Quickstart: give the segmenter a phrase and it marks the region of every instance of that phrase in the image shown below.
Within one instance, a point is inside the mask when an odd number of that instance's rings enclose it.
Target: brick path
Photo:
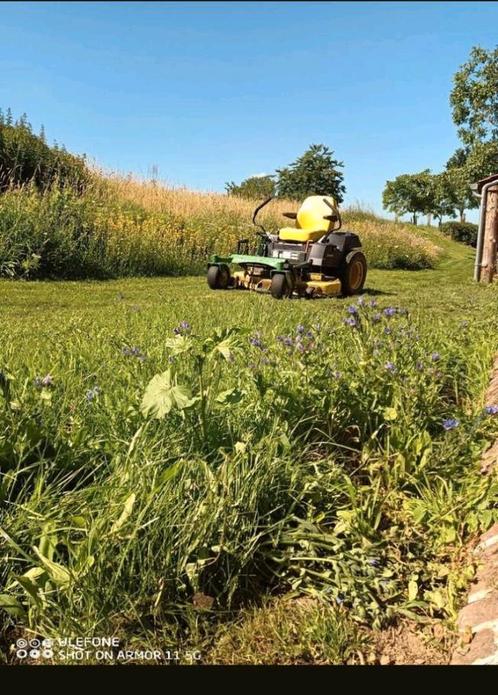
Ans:
[[[451,665],[498,665],[498,523],[482,535],[474,551],[478,563],[478,570],[470,588],[466,606],[460,612],[458,618],[458,626],[461,638],[460,643],[453,654]],[[486,474],[498,474],[498,440],[484,453],[481,462],[481,473]],[[498,405],[498,355],[495,360],[491,381],[486,396],[486,405]]]

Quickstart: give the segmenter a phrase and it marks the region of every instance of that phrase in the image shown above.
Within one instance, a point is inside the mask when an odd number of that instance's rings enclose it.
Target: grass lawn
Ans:
[[[497,434],[496,419],[482,417],[482,398],[492,357],[498,346],[496,324],[498,289],[472,283],[473,250],[443,238],[435,229],[418,230],[445,251],[435,270],[369,272],[363,299],[378,303],[367,309],[348,299],[278,301],[257,293],[209,291],[204,277],[133,279],[99,282],[42,282],[0,281],[0,369],[3,373],[0,430],[0,586],[5,586],[0,626],[6,659],[11,634],[29,633],[45,636],[117,634],[129,645],[201,645],[209,660],[231,661],[217,642],[219,625],[230,625],[240,609],[271,593],[308,594],[333,606],[333,616],[319,609],[297,614],[305,637],[300,641],[290,629],[288,659],[342,663],[361,647],[358,629],[378,629],[402,616],[451,623],[468,578],[461,552],[468,539],[496,519],[496,481],[482,479],[475,464],[484,445]],[[164,419],[145,418],[140,403],[153,375],[168,372],[168,412]],[[172,331],[184,320],[190,324],[177,339]],[[361,315],[360,327],[345,325],[344,320]],[[390,317],[387,307],[406,310]],[[240,334],[214,331],[239,327]],[[278,337],[289,336],[289,350]],[[283,620],[280,610],[271,630]]]

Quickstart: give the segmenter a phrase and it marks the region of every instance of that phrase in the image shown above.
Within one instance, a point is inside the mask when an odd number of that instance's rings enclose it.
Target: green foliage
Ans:
[[[343,172],[339,170],[343,167],[343,163],[335,159],[332,152],[327,146],[320,144],[310,146],[308,150],[295,161],[287,167],[277,170],[278,177],[277,190],[280,197],[297,200],[302,200],[309,195],[322,195],[333,196],[338,203],[342,202],[346,189],[343,183]]]
[[[202,643],[213,626],[229,619],[240,605],[273,591],[313,595],[344,612],[334,616],[294,617],[309,635],[285,640],[289,658],[342,660],[349,652],[350,619],[370,627],[407,613],[418,619],[452,617],[466,579],[462,567],[453,561],[467,539],[496,520],[496,480],[481,475],[475,463],[481,450],[497,433],[496,417],[484,414],[479,401],[496,346],[495,323],[496,289],[471,284],[472,255],[467,247],[443,240],[451,255],[440,270],[416,273],[371,271],[368,292],[380,294],[376,305],[371,294],[352,304],[350,300],[277,303],[253,293],[226,292],[221,299],[196,278],[140,280],[99,283],[1,283],[3,320],[0,324],[0,529],[1,626],[46,636],[116,634],[127,644],[176,644],[189,639]],[[176,386],[188,392],[188,406],[182,397],[160,413],[151,410]],[[447,417],[459,420],[459,426],[446,433],[442,424]],[[226,639],[247,644],[247,635],[234,630]],[[272,617],[267,615],[269,650],[274,648]],[[154,376],[169,373],[159,389],[151,388]],[[199,608],[198,595],[204,596],[211,607]],[[145,393],[152,399],[141,410]]]
[[[449,221],[444,223],[441,228],[442,232],[454,240],[461,242],[475,248],[477,241],[478,225],[472,223],[464,222]]]
[[[25,115],[14,123],[9,110],[7,117],[0,112],[0,193],[10,187],[31,183],[40,189],[44,189],[57,182],[58,186],[70,186],[81,192],[90,179],[90,174],[86,166],[85,158],[76,156],[69,153],[62,147],[55,145],[51,147],[46,144],[43,130],[39,136],[35,135]]]
[[[426,214],[434,211],[434,191],[433,178],[429,169],[416,174],[406,174],[398,176],[392,181],[387,181],[383,194],[383,207],[399,216],[408,213],[412,214],[413,223],[417,224],[417,214]]]
[[[454,75],[454,84],[450,96],[450,102],[452,109],[453,120],[459,128],[458,133],[464,144],[468,146],[472,146],[478,143],[494,141],[498,141],[498,48],[487,50],[478,46],[472,48],[469,59]]]
[[[238,196],[244,198],[257,200],[261,200],[273,196],[275,193],[275,184],[272,176],[268,175],[264,176],[256,176],[247,178],[237,185],[233,181],[226,184],[225,189],[228,195]]]

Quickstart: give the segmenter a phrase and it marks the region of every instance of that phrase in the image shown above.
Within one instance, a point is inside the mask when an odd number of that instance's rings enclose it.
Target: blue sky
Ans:
[[[448,99],[453,74],[477,43],[489,49],[497,44],[498,4],[482,2],[180,2],[40,2],[7,2],[0,5],[0,107],[10,106],[16,116],[25,111],[36,130],[43,123],[49,140],[64,143],[69,150],[90,155],[105,168],[147,176],[156,165],[163,180],[197,189],[223,191],[226,180],[237,180],[289,164],[312,143],[326,143],[345,164],[346,203],[360,202],[380,212],[381,196],[385,181],[401,173],[441,168],[458,144]]]

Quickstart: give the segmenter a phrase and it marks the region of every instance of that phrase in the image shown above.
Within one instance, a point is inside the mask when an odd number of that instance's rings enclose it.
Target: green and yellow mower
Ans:
[[[341,217],[334,197],[313,195],[306,198],[297,212],[283,213],[285,217],[295,220],[295,227],[285,227],[273,234],[255,221],[259,211],[273,199],[269,197],[255,209],[252,222],[259,227],[257,248],[251,250],[249,239],[239,239],[236,252],[227,256],[214,255],[208,260],[207,281],[210,288],[216,290],[235,288],[269,292],[278,299],[295,295],[307,297],[350,295],[360,292],[363,288],[367,272],[367,264],[358,235],[348,231],[339,231],[342,226]],[[232,271],[232,266],[239,266],[239,270]]]

